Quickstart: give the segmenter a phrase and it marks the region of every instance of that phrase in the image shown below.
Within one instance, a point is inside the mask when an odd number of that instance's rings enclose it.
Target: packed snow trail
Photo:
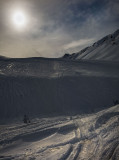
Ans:
[[[23,160],[80,160],[78,159],[85,160],[118,160],[119,158],[119,105],[103,110],[94,114],[83,115],[79,115],[70,117],[68,116],[63,117],[63,116],[56,117],[42,118],[38,118],[32,119],[30,124],[23,124],[22,122],[12,123],[13,124],[0,125],[0,160],[6,159]]]

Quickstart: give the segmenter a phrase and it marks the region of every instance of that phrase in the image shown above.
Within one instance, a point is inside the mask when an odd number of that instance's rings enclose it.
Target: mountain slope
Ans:
[[[108,35],[95,43],[93,45],[82,50],[80,52],[71,54],[72,55],[66,54],[64,55],[63,58],[68,59],[72,59],[93,60],[97,60],[114,61],[119,61],[119,30],[118,30],[112,34]]]
[[[32,58],[27,58],[25,59],[1,59],[0,62],[0,118],[11,118],[21,116],[25,114],[36,115],[38,114],[43,115],[70,114],[87,113],[94,112],[103,108],[113,105],[113,99],[115,100],[119,98],[119,64],[114,62],[94,62],[84,61],[86,62],[78,61],[70,61],[58,59]]]

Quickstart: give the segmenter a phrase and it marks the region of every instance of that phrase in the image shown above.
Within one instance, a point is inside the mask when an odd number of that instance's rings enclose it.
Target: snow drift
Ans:
[[[22,159],[27,160],[35,159],[38,160],[79,160],[79,159],[103,160],[101,159],[107,160],[111,159],[115,160],[119,159],[119,118],[119,105],[117,105],[102,111],[94,114],[90,114],[81,116],[82,115],[71,116],[73,117],[65,116],[66,117],[61,116],[45,118],[36,118],[32,120],[30,124],[24,124],[18,121],[10,124],[11,125],[0,125],[1,130],[0,137],[0,159],[3,160],[7,159],[22,160]]]

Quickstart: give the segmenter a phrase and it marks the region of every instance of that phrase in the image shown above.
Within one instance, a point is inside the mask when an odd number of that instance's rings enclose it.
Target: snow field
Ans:
[[[0,153],[0,159],[8,159],[23,160],[21,159],[29,160],[33,159],[40,160],[53,160],[51,159],[58,160],[76,160],[80,159],[103,160],[101,159],[107,160],[112,159],[119,160],[119,149],[118,151],[119,143],[119,105],[118,105],[93,114],[72,116],[72,118],[68,117],[64,117],[44,118],[38,118],[32,120],[31,124],[25,125],[21,123],[17,123],[11,124],[8,128],[8,125],[1,125],[2,133],[0,136],[0,142],[1,146]],[[4,136],[4,142],[3,139],[3,134]],[[48,135],[47,133],[48,130]]]

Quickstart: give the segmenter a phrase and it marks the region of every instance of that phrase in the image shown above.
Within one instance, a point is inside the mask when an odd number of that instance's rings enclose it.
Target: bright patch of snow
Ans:
[[[119,105],[106,109],[95,114],[81,115],[74,116],[71,118],[67,116],[63,117],[46,118],[42,118],[32,119],[31,123],[26,125],[20,122],[19,123],[15,123],[8,125],[0,125],[1,130],[0,135],[0,159],[13,159],[18,160],[25,159],[29,160],[34,159],[41,160],[39,159],[46,160],[53,160],[51,159],[61,160],[65,159],[70,160],[89,159],[93,160],[97,160],[106,159],[104,160],[112,159],[119,160],[119,133],[118,135],[119,127]]]

